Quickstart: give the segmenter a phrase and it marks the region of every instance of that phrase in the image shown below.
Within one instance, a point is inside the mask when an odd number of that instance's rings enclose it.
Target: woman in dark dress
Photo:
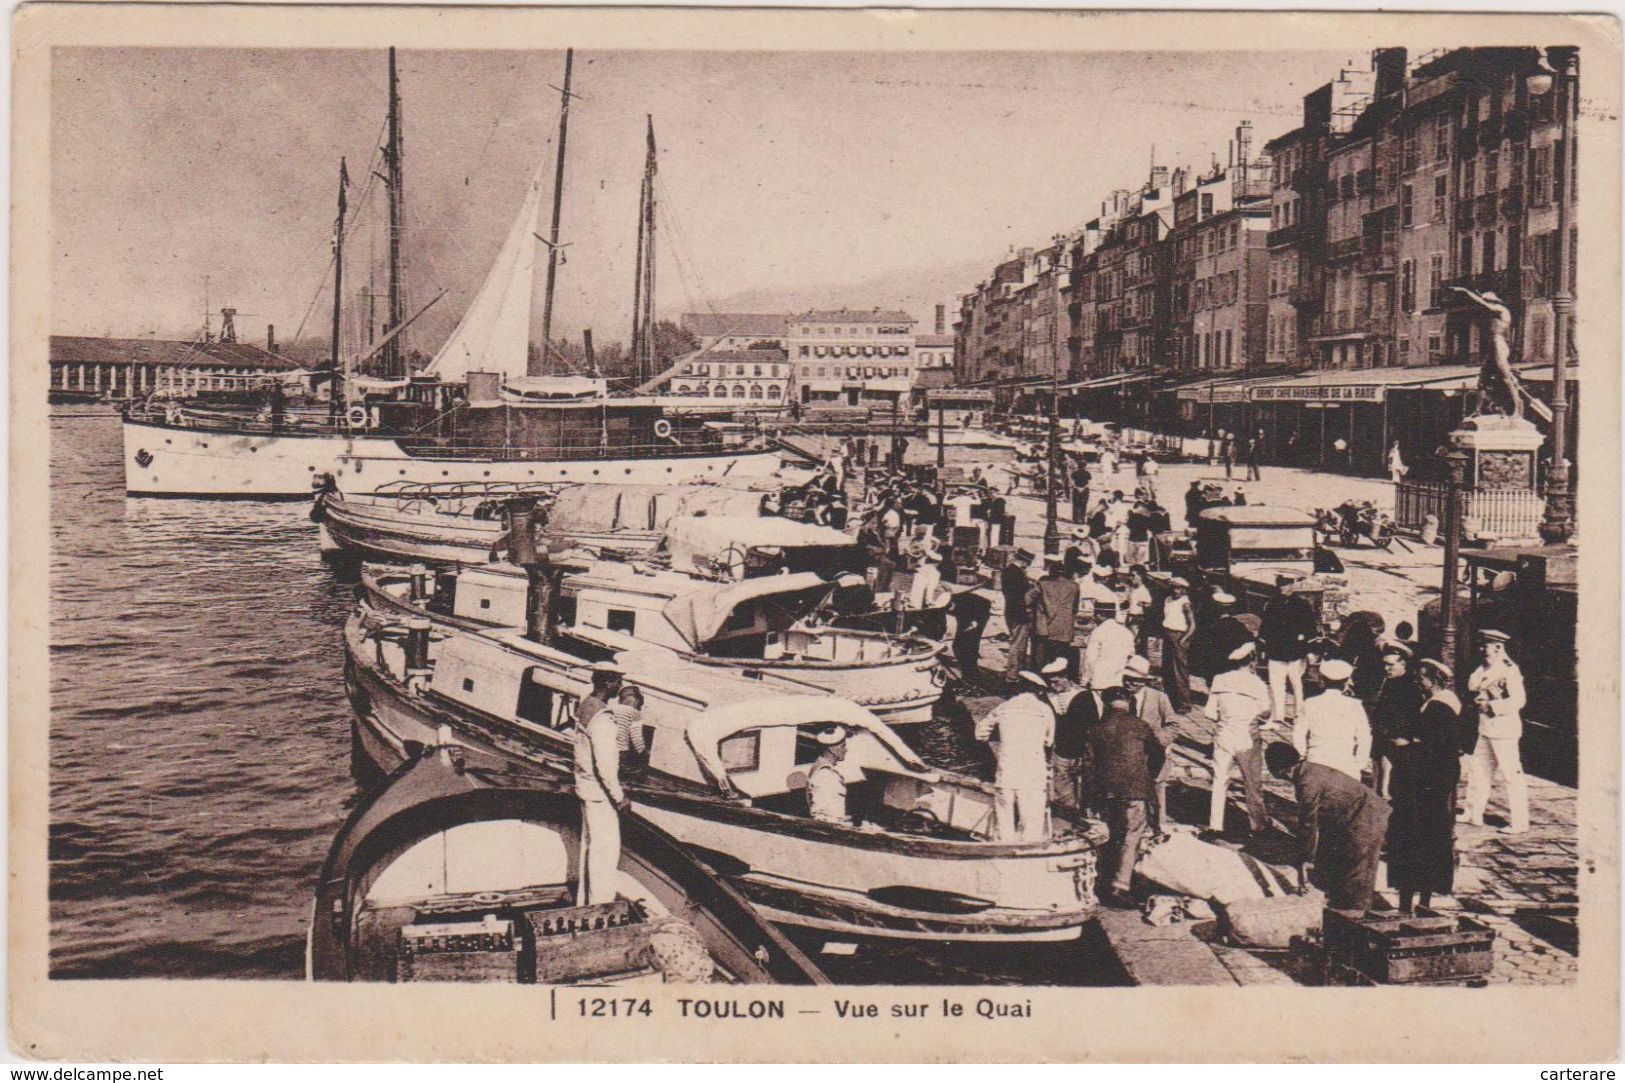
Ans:
[[[1389,886],[1399,891],[1401,911],[1410,913],[1417,895],[1423,908],[1431,904],[1433,894],[1450,894],[1453,889],[1455,798],[1460,773],[1459,746],[1460,701],[1450,687],[1453,677],[1448,667],[1430,658],[1419,663],[1418,676],[1425,699],[1411,726],[1394,736],[1390,744],[1392,813],[1387,832]]]

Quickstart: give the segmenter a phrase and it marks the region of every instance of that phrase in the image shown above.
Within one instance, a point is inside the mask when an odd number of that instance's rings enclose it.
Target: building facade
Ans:
[[[193,342],[139,338],[131,339],[52,335],[48,346],[52,391],[91,394],[117,399],[127,399],[158,392],[181,394],[242,388],[245,379],[296,369],[296,362],[275,352],[274,336],[268,336],[268,349],[236,341]]]
[[[884,406],[907,403],[914,383],[914,327],[917,321],[905,312],[875,309],[862,311],[842,310],[812,310],[790,317],[784,341],[791,369],[792,393],[803,405]]]
[[[764,406],[783,406],[786,402],[791,367],[784,350],[701,350],[675,364],[665,388],[669,394],[698,400],[705,404],[729,404],[749,407]]]

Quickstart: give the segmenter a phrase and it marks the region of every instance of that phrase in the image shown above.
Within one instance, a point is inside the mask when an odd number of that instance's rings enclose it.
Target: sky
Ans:
[[[1143,183],[1154,146],[1159,164],[1205,167],[1248,118],[1258,146],[1299,124],[1302,96],[1366,58],[1324,52],[1109,54],[619,52],[576,54],[560,239],[568,243],[555,303],[555,334],[573,337],[589,326],[600,343],[629,337],[645,115],[652,113],[660,152],[658,312],[726,310],[729,298],[819,295],[857,307],[892,306],[909,291],[885,287],[964,266],[963,292],[1013,247],[1037,246],[1095,216],[1106,192]],[[387,78],[383,50],[79,49],[54,51],[51,143],[52,331],[63,334],[190,336],[201,326],[207,276],[210,307],[236,306],[241,337],[258,341],[273,322],[281,339],[326,337],[330,323],[330,246],[340,156],[348,158],[352,220],[345,263],[347,306],[383,254],[383,192],[366,180],[383,133]],[[432,353],[479,287],[539,164],[551,177],[564,51],[465,52],[412,50],[399,53],[405,143],[408,293],[415,306],[448,292],[414,329],[414,344]],[[843,287],[861,283],[865,295],[845,297]]]

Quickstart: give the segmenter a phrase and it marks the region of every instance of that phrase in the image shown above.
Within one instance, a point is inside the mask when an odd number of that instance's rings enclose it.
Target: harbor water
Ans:
[[[340,631],[354,592],[322,562],[305,504],[125,499],[118,417],[61,415],[52,418],[50,837],[51,974],[59,978],[301,978],[310,900],[327,846],[360,793],[351,769],[351,714],[342,689]],[[859,946],[853,954],[824,954],[818,937],[806,942],[836,981],[891,983],[1112,983],[1121,977],[1093,935],[1071,945]],[[926,756],[946,766],[980,767],[960,726],[932,724],[907,734]],[[983,464],[1000,452],[951,448],[950,455]]]

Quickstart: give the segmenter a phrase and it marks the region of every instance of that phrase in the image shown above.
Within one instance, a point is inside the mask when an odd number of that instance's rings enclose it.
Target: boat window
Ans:
[[[607,630],[633,634],[636,629],[636,611],[612,608],[607,610],[606,623]]]
[[[752,731],[747,733],[739,734],[723,739],[718,746],[719,756],[725,768],[730,772],[748,772],[758,770],[760,763],[760,731]]]

